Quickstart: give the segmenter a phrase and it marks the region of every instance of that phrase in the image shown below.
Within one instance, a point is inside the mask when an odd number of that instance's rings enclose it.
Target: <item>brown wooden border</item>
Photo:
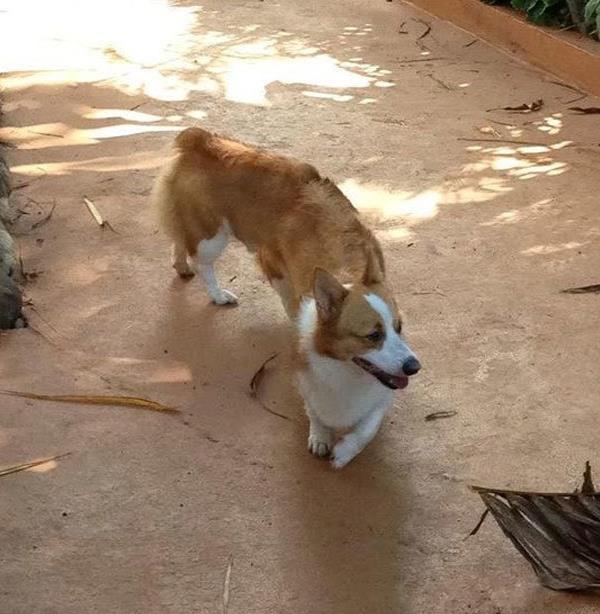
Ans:
[[[592,94],[600,96],[600,42],[587,39],[575,32],[554,30],[537,26],[528,22],[516,12],[486,4],[478,0],[408,0],[409,3],[453,24],[506,51]]]

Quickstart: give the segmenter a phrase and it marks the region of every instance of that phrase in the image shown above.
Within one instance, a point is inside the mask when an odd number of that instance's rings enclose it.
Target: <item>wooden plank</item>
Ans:
[[[518,12],[485,4],[479,0],[409,0],[408,3],[426,11],[435,16],[450,22],[487,42],[528,62],[596,96],[600,96],[600,43],[583,37],[577,33],[561,31],[541,27],[528,23]]]

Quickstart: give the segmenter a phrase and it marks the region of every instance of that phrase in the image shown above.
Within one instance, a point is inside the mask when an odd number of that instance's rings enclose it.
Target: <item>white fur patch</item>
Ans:
[[[211,239],[200,241],[198,248],[196,267],[198,268],[205,282],[209,295],[215,303],[220,305],[237,303],[237,297],[229,291],[220,287],[215,274],[213,263],[224,250],[228,243],[231,233],[231,229],[226,221]]]
[[[297,377],[298,388],[304,399],[311,426],[309,438],[309,449],[315,454],[320,455],[331,445],[327,429],[352,428],[350,432],[332,448],[332,466],[338,469],[350,462],[371,440],[377,432],[384,416],[393,404],[394,393],[375,378],[352,362],[336,360],[319,354],[314,350],[314,334],[318,324],[316,307],[314,299],[305,299],[300,307],[297,323],[301,347],[308,359],[308,368],[300,370]],[[364,297],[380,315],[385,326],[386,338],[381,349],[365,354],[366,358],[384,370],[391,372],[402,372],[402,363],[413,354],[407,344],[394,329],[393,315],[387,304],[378,295],[370,294]]]
[[[411,349],[402,337],[394,328],[394,320],[392,312],[386,302],[379,296],[375,294],[369,294],[364,297],[371,306],[380,316],[384,324],[385,336],[384,345],[380,348],[364,354],[365,358],[386,372],[392,374],[402,373],[402,366],[409,357],[416,357]]]
[[[375,410],[387,409],[393,402],[393,391],[385,387],[372,376],[350,361],[340,361],[317,353],[314,349],[313,337],[317,324],[317,314],[314,299],[307,299],[301,305],[297,321],[301,347],[306,353],[308,361],[308,368],[298,373],[298,387],[307,405],[323,425],[332,428],[351,428]]]

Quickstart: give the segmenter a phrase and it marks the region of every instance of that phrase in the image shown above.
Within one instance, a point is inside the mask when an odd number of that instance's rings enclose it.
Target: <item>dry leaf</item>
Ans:
[[[538,99],[530,103],[524,103],[520,105],[514,106],[508,106],[489,109],[487,111],[502,110],[517,112],[521,112],[525,113],[534,112],[539,110],[543,107],[544,103],[543,99]]]
[[[112,231],[116,233],[114,229],[108,221],[104,220],[100,213],[92,201],[85,196],[83,196],[83,200],[90,213],[100,228],[107,228]]]
[[[457,415],[457,411],[438,411],[429,414],[425,416],[425,421],[432,421],[440,419],[448,418],[453,417]]]
[[[600,588],[600,492],[595,491],[591,477],[591,469],[588,461],[584,474],[584,480],[581,492],[545,493],[512,491],[472,487],[478,493],[504,533],[531,565],[543,585],[554,590],[581,590]],[[481,525],[482,519],[476,529]]]
[[[569,107],[569,109],[577,112],[581,114],[600,114],[600,107]]]
[[[0,477],[8,475],[22,471],[47,463],[51,461],[58,460],[69,456],[72,453],[70,452],[31,462],[21,464],[5,468],[0,470]]]
[[[14,391],[0,390],[0,394],[15,396],[28,399],[54,402],[78,404],[89,405],[114,406],[135,408],[166,413],[180,413],[177,409],[163,405],[157,402],[138,397],[124,396],[98,395],[51,395]]]
[[[267,365],[278,356],[277,352],[266,359],[255,373],[252,378],[250,382],[250,394],[253,398],[257,398],[259,387],[264,375],[265,371]]]
[[[35,229],[38,228],[48,222],[52,216],[54,211],[56,207],[56,203],[54,202],[51,208],[48,213],[39,220],[34,223],[31,225],[31,229]]]
[[[600,293],[600,284],[594,284],[590,285],[565,289],[560,291],[563,293],[579,294],[588,293]]]
[[[258,393],[260,384],[264,376],[267,364],[277,357],[279,353],[275,353],[265,360],[263,363],[253,376],[250,382],[249,389],[250,396],[258,401],[264,410],[274,415],[287,420],[291,420],[289,417],[270,408],[260,400]]]

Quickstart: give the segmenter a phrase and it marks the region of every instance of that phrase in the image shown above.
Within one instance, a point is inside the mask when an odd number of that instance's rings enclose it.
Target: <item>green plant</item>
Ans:
[[[571,19],[567,2],[564,0],[512,0],[511,5],[515,8],[525,12],[529,20],[540,25],[549,25],[562,27],[571,25]]]
[[[592,33],[595,33],[596,37],[600,39],[600,0],[588,0],[585,5],[584,14],[585,23],[588,27],[592,29]]]
[[[600,0],[483,0],[489,4],[510,6],[525,13],[528,19],[534,23],[541,25],[561,27],[566,28],[576,26],[582,31],[599,37],[600,29]]]

